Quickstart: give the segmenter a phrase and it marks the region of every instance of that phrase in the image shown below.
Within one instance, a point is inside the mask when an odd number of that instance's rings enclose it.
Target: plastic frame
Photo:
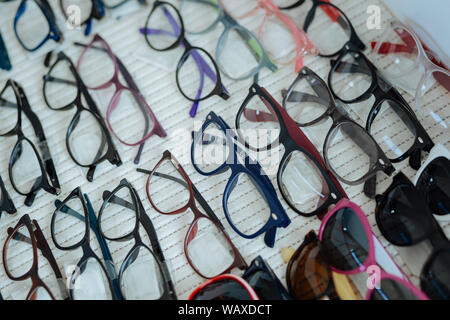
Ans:
[[[4,211],[10,214],[13,214],[17,212],[13,202],[10,197],[7,191],[1,176],[0,177],[0,192],[1,194],[0,199],[2,200],[0,203],[0,216],[1,218],[1,213]]]
[[[47,242],[37,221],[35,220],[31,220],[28,214],[24,214],[20,219],[14,228],[8,228],[7,230],[8,236],[5,241],[3,248],[3,254],[2,256],[5,272],[10,279],[14,281],[22,281],[31,278],[32,285],[27,295],[26,300],[34,300],[33,295],[39,287],[45,289],[52,299],[56,300],[52,292],[39,276],[38,271],[39,267],[38,262],[38,254],[37,250],[39,249],[48,262],[54,273],[58,283],[60,292],[64,300],[69,300],[69,295],[65,286],[64,280],[57,263]],[[22,241],[31,245],[33,252],[33,262],[30,270],[19,277],[13,276],[8,268],[7,259],[7,250],[9,242],[13,240],[16,241]],[[27,228],[30,238],[22,234],[18,233],[18,229],[24,226]]]
[[[133,163],[138,164],[142,153],[145,141],[155,134],[162,138],[167,136],[167,134],[159,122],[136,85],[131,75],[117,56],[113,53],[111,48],[107,42],[99,35],[95,34],[92,40],[87,46],[85,45],[77,44],[85,47],[84,48],[77,62],[77,70],[79,70],[82,59],[88,50],[101,50],[105,51],[104,49],[94,46],[94,44],[99,43],[103,44],[114,65],[114,74],[110,80],[96,87],[88,87],[88,89],[97,90],[105,89],[111,86],[115,86],[115,91],[108,106],[106,117],[107,124],[110,131],[123,145],[134,146],[140,145],[139,150]],[[124,91],[128,91],[132,93],[134,98],[139,106],[145,120],[145,130],[142,138],[138,141],[134,143],[128,143],[120,139],[120,138],[116,133],[111,123],[111,114],[118,105],[120,96]],[[127,84],[125,85],[120,82],[119,77],[119,72],[122,74]],[[153,123],[153,127],[149,130],[149,117]]]
[[[12,67],[8,54],[7,48],[3,40],[1,33],[0,34],[0,69],[3,69],[8,71],[12,69]]]
[[[200,32],[191,34],[199,34],[206,33],[212,30],[220,23],[224,25],[224,30],[220,36],[217,44],[215,53],[216,61],[220,61],[220,56],[223,50],[225,39],[230,31],[234,30],[239,33],[240,36],[247,41],[248,47],[253,53],[255,55],[262,59],[257,67],[247,74],[243,76],[235,78],[229,75],[219,62],[219,67],[222,73],[227,77],[234,80],[244,80],[253,77],[259,73],[262,68],[267,68],[274,73],[279,68],[272,62],[266,53],[262,45],[256,37],[247,29],[241,25],[230,15],[225,11],[220,3],[215,0],[191,0],[189,1],[200,2],[206,5],[216,7],[219,12],[217,19],[210,25]],[[183,0],[180,5],[181,7],[186,0]]]
[[[87,175],[87,180],[92,183],[96,166],[107,159],[111,164],[119,166],[122,164],[120,157],[114,145],[106,125],[97,106],[89,93],[87,88],[81,79],[75,67],[70,59],[62,51],[58,53],[57,59],[51,67],[49,71],[44,77],[44,86],[43,84],[44,100],[49,108],[56,111],[61,111],[68,110],[75,106],[77,110],[68,128],[66,136],[66,147],[73,161],[79,166],[89,168]],[[102,145],[107,145],[107,151],[103,156],[99,157],[90,165],[85,165],[81,164],[77,161],[70,148],[69,138],[72,132],[79,122],[81,112],[85,111],[91,114],[97,121],[102,132]],[[56,109],[51,106],[46,95],[46,87],[48,83],[53,81],[59,81],[71,86],[77,85],[77,95],[75,99],[62,108]],[[75,85],[74,83],[64,79],[55,79],[50,75],[53,69],[61,61],[66,61],[69,65],[70,70],[76,81]],[[82,96],[84,97],[88,107],[83,106],[82,100]]]
[[[227,101],[230,95],[222,83],[220,72],[215,60],[212,57],[207,51],[199,47],[192,46],[186,38],[184,23],[180,13],[172,4],[162,1],[155,1],[152,9],[146,21],[145,27],[140,29],[140,31],[145,37],[147,44],[154,50],[162,52],[171,50],[181,45],[185,48],[184,52],[177,64],[176,81],[178,89],[183,96],[187,99],[194,102],[189,113],[191,117],[195,117],[198,107],[198,103],[215,95],[216,95]],[[166,48],[156,48],[152,45],[147,36],[149,34],[162,32],[165,30],[154,30],[149,28],[148,25],[150,18],[155,10],[161,6],[169,6],[175,11],[180,22],[181,26],[178,25],[176,20],[167,10],[166,15],[175,33],[176,34],[168,34],[175,37],[178,32],[179,35],[173,44]],[[192,56],[199,70],[201,77],[200,88],[198,89],[196,97],[194,99],[188,96],[181,88],[179,77],[179,71],[188,58],[192,51]],[[201,97],[203,89],[203,82],[205,76],[209,78],[216,84],[215,87],[208,95]],[[212,70],[197,51],[199,51],[207,55],[213,64],[215,71]]]
[[[106,191],[103,194],[103,204],[99,212],[98,218],[99,224],[99,231],[104,238],[111,241],[125,241],[134,239],[134,244],[125,257],[120,268],[118,279],[119,285],[123,275],[126,270],[133,262],[137,257],[134,252],[138,247],[143,247],[151,253],[158,265],[161,276],[163,280],[164,291],[158,300],[176,300],[177,298],[172,280],[169,273],[165,258],[158,240],[156,232],[150,218],[146,213],[134,187],[124,178],[117,187],[112,192]],[[102,217],[104,209],[108,203],[113,203],[130,209],[134,211],[136,215],[136,223],[134,229],[124,236],[117,238],[110,238],[105,235],[102,229]],[[153,251],[143,242],[139,233],[139,226],[142,224],[150,240]],[[124,188],[128,190],[134,203],[131,203],[114,195]]]
[[[42,126],[38,117],[32,110],[29,104],[23,89],[18,83],[11,79],[9,79],[0,93],[0,100],[4,101],[4,106],[18,109],[17,113],[18,117],[15,127],[1,136],[17,136],[17,141],[10,155],[8,170],[11,183],[16,192],[26,197],[25,201],[25,205],[32,206],[38,191],[42,189],[52,194],[58,195],[60,192],[60,186],[54,165],[50,153]],[[24,193],[19,190],[13,178],[13,167],[15,163],[20,156],[23,141],[27,142],[32,148],[40,167],[41,175],[36,181],[28,193]],[[25,136],[22,130],[22,111],[27,117],[31,123],[35,133],[39,141],[39,145],[45,164],[43,161],[37,149],[30,139]],[[12,87],[16,100],[15,102],[3,100],[1,97],[8,87]],[[49,182],[48,177],[50,177],[51,183]]]
[[[277,228],[286,228],[291,222],[284,209],[281,203],[276,196],[276,191],[271,182],[258,162],[250,158],[248,154],[234,143],[230,127],[221,117],[216,115],[214,112],[210,112],[202,126],[201,130],[194,133],[193,142],[191,148],[191,160],[194,167],[199,173],[205,176],[211,176],[221,174],[231,169],[231,174],[225,188],[222,203],[226,219],[234,231],[244,238],[249,239],[253,239],[264,233],[264,241],[267,246],[273,247],[275,242]],[[227,202],[230,195],[235,187],[240,174],[245,174],[249,176],[256,189],[258,190],[270,208],[271,214],[266,224],[253,234],[247,235],[241,232],[233,223],[228,210]],[[196,164],[194,158],[194,150],[196,145],[204,136],[203,131],[212,123],[216,124],[224,133],[227,139],[226,143],[229,147],[229,153],[226,157],[226,161],[221,166],[209,173],[203,172]],[[238,159],[238,154],[243,155],[244,161],[243,165]]]
[[[250,300],[260,300],[257,294],[247,281],[246,281],[240,277],[233,274],[225,274],[218,276],[205,282],[195,289],[190,295],[188,299],[189,300],[195,300],[195,296],[210,285],[220,280],[230,280],[236,282],[246,290],[249,296]]]
[[[278,187],[284,199],[293,210],[300,215],[307,217],[313,216],[324,213],[330,205],[335,204],[341,199],[347,197],[346,193],[338,181],[332,173],[327,167],[319,152],[284,109],[279,104],[264,88],[255,83],[249,88],[249,93],[242,104],[236,116],[235,124],[237,131],[239,141],[245,145],[248,149],[259,152],[265,150],[269,150],[276,147],[280,144],[284,146],[285,151],[281,159],[277,175],[277,179]],[[281,182],[281,177],[289,157],[295,151],[299,151],[309,158],[320,171],[323,179],[328,186],[331,196],[327,198],[320,207],[310,213],[304,213],[299,210],[290,202],[289,198],[283,190]],[[239,125],[241,116],[250,117],[256,121],[267,121],[267,118],[273,121],[278,121],[280,125],[280,133],[278,140],[264,148],[254,148],[247,143],[244,138]],[[271,114],[264,113],[264,112],[257,114],[243,113],[250,100],[256,96],[262,97],[267,103],[266,105]]]
[[[346,275],[358,274],[366,271],[369,266],[375,265],[379,265],[376,260],[375,255],[375,247],[373,233],[371,229],[370,224],[361,208],[354,203],[347,199],[342,199],[331,211],[326,214],[322,221],[319,231],[319,238],[323,246],[323,239],[322,239],[325,228],[331,217],[342,209],[347,208],[351,209],[358,217],[364,229],[368,243],[368,256],[365,262],[360,265],[360,267],[352,270],[340,270],[331,265],[331,269],[336,272]],[[410,290],[419,300],[428,300],[428,297],[421,291],[414,286],[409,280],[403,279],[388,273],[381,269],[379,281],[386,279],[390,279],[399,283]],[[371,295],[375,288],[368,290],[366,294],[366,300],[370,299]]]
[[[266,22],[271,16],[275,16],[289,31],[295,40],[296,46],[296,54],[289,62],[284,63],[273,57],[270,58],[278,64],[285,65],[295,62],[295,66],[294,70],[298,73],[303,66],[303,58],[307,53],[314,55],[318,53],[316,49],[309,39],[306,34],[291,17],[285,14],[270,0],[253,0],[256,2],[257,6],[245,15],[239,16],[233,18],[242,19],[251,16],[261,9],[265,10],[264,20],[259,27],[258,36],[259,40],[262,41],[263,35],[263,28]],[[224,0],[219,0],[222,7],[225,8],[224,4]]]
[[[63,38],[62,32],[61,32],[56,23],[56,19],[54,14],[47,0],[21,0],[16,15],[14,19],[14,31],[17,38],[22,47],[26,50],[32,52],[37,50],[43,46],[48,40],[52,39],[57,42],[60,42]],[[17,24],[23,14],[26,10],[26,5],[27,1],[34,1],[40,9],[44,15],[48,23],[49,27],[49,32],[45,38],[34,48],[30,48],[25,45],[20,38],[17,29]]]
[[[115,9],[125,4],[126,3],[130,1],[128,0],[123,0],[117,4],[113,6],[110,6],[105,3],[104,2],[104,6],[108,9]],[[145,5],[147,4],[147,0],[137,0],[141,5]]]
[[[184,246],[185,255],[189,263],[195,272],[204,278],[212,278],[202,274],[195,266],[188,253],[188,246],[194,237],[197,231],[197,221],[202,218],[206,219],[213,223],[226,239],[232,250],[234,255],[234,260],[230,266],[221,273],[229,273],[233,268],[245,269],[247,268],[247,264],[238,250],[234,245],[221,224],[217,222],[218,219],[213,212],[214,218],[204,214],[198,209],[195,199],[195,194],[192,182],[181,165],[171,153],[167,150],[164,152],[162,157],[150,173],[147,181],[146,188],[147,196],[152,206],[158,213],[166,215],[172,215],[184,213],[189,209],[193,212],[194,218],[190,225],[185,237]],[[178,179],[174,177],[166,175],[163,178],[169,179],[180,183],[189,189],[190,197],[186,205],[179,209],[172,212],[163,212],[154,203],[150,195],[150,190],[151,180],[153,176],[162,176],[155,170],[165,161],[170,161],[185,181],[178,181]]]

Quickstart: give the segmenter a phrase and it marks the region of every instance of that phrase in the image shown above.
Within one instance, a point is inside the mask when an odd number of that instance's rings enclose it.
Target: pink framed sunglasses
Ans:
[[[244,7],[241,0],[218,0],[225,10],[236,19],[242,19],[254,15],[261,9],[265,10],[265,14],[263,20],[259,26],[258,37],[271,59],[281,65],[287,65],[295,62],[295,72],[299,72],[303,65],[303,58],[308,54],[317,55],[318,51],[309,39],[306,34],[291,17],[285,14],[270,0],[251,0]],[[291,44],[295,42],[295,48]],[[289,33],[283,32],[283,29]]]
[[[322,221],[319,232],[319,237],[324,253],[332,270],[338,273],[349,275],[365,272],[370,274],[367,284],[368,290],[366,294],[366,300],[398,300],[402,299],[411,300],[428,300],[428,297],[411,283],[407,277],[393,261],[389,254],[385,260],[389,259],[393,262],[387,263],[377,256],[378,251],[376,247],[378,244],[374,240],[376,238],[371,229],[369,222],[361,208],[354,203],[347,199],[342,199],[330,212],[326,214]],[[401,277],[392,273],[400,273]]]
[[[84,45],[79,43],[74,44],[84,48],[77,62],[77,69],[85,82],[87,87],[92,90],[102,90],[114,86],[115,90],[113,95],[109,103],[106,113],[107,126],[114,136],[123,144],[129,146],[135,146],[140,145],[138,152],[134,160],[135,164],[139,163],[145,141],[155,134],[161,137],[167,137],[166,133],[153,112],[140,92],[130,73],[119,59],[112,51],[109,45],[100,35],[96,34],[88,45]],[[131,123],[133,126],[133,132],[127,129]],[[120,77],[124,80],[126,84],[121,81]],[[132,134],[139,131],[138,135]]]

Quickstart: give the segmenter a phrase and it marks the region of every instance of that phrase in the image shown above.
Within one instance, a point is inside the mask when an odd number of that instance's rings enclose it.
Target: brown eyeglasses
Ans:
[[[24,214],[14,228],[7,228],[8,236],[4,244],[3,251],[3,263],[6,274],[12,281],[23,281],[31,278],[32,285],[26,297],[26,300],[56,300],[52,292],[39,276],[38,271],[39,267],[38,262],[38,248],[42,254],[48,261],[57,279],[62,298],[66,300],[70,298],[62,275],[56,261],[37,221],[31,220],[28,214]]]
[[[190,225],[185,238],[184,247],[185,254],[189,264],[199,275],[205,278],[212,278],[221,274],[227,273],[236,268],[243,270],[247,269],[247,264],[236,247],[234,246],[220,221],[209,206],[205,206],[206,202],[195,187],[183,168],[172,154],[166,150],[161,159],[152,171],[137,170],[149,174],[146,187],[148,199],[155,210],[164,215],[173,215],[183,213],[190,208],[194,214],[194,219]],[[202,212],[196,202],[200,203],[206,214]]]

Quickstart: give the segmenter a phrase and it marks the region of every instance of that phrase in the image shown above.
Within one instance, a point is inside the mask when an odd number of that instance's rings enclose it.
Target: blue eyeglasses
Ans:
[[[42,47],[50,38],[57,42],[61,41],[63,38],[62,34],[57,25],[55,16],[47,0],[22,0],[18,8],[14,21],[14,29],[17,39],[24,49],[31,52],[35,51]]]
[[[6,46],[0,32],[0,69],[9,70],[12,68],[8,54]]]
[[[231,175],[225,189],[223,197],[223,207],[225,215],[231,227],[241,236],[248,239],[253,239],[264,233],[264,240],[267,246],[274,247],[277,228],[288,226],[291,222],[277,196],[274,187],[258,162],[250,158],[246,152],[234,143],[236,136],[227,123],[213,112],[210,112],[200,131],[193,133],[193,141],[191,149],[191,160],[195,169],[204,176],[211,176],[223,173],[231,168]]]

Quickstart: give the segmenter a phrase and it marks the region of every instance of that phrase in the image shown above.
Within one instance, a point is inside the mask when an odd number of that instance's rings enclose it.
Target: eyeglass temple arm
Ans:
[[[0,177],[0,188],[2,203],[1,201],[0,212],[0,216],[1,218],[1,213],[3,210],[10,214],[13,214],[17,211],[14,204],[7,191],[2,178]]]
[[[47,241],[44,236],[40,227],[36,220],[33,220],[34,231],[33,231],[37,241],[37,245],[42,254],[46,259],[49,263],[52,269],[55,274],[60,292],[64,300],[70,300],[69,294],[65,285],[64,279],[54,256],[49,246]],[[31,239],[19,232],[16,232],[14,237],[12,239],[26,243],[32,245]],[[8,236],[11,236],[14,230],[12,227],[7,229]]]
[[[9,70],[11,70],[12,67],[11,64],[8,54],[6,46],[0,32],[0,69]]]

